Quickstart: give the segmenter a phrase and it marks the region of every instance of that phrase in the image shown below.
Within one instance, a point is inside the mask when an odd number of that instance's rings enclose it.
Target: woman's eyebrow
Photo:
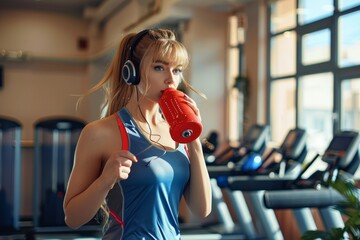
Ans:
[[[160,63],[166,65],[170,65],[170,63],[166,61],[162,60],[157,60],[153,63]],[[179,64],[175,67],[181,67],[184,65],[181,64]]]
[[[168,62],[161,60],[157,60],[153,63],[160,63],[165,65],[169,65],[169,62]]]

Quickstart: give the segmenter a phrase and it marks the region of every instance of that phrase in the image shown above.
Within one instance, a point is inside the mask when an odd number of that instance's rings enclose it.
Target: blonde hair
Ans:
[[[187,50],[183,44],[176,40],[175,34],[171,30],[163,29],[152,29],[147,31],[145,35],[139,39],[135,46],[131,46],[133,40],[137,35],[133,33],[128,34],[124,36],[120,43],[113,59],[103,77],[99,82],[80,97],[79,101],[85,96],[101,89],[105,90],[105,102],[102,108],[102,117],[106,117],[111,115],[123,108],[129,101],[136,90],[134,86],[126,84],[122,75],[122,68],[129,56],[130,46],[135,48],[131,50],[136,64],[138,64],[140,71],[141,80],[147,80],[148,73],[151,64],[157,61],[173,62],[182,66],[184,70],[189,65],[189,58]],[[102,214],[101,218],[104,226],[104,230],[106,229],[109,217],[109,209],[105,200],[101,206]],[[199,92],[183,79],[182,84],[202,96],[206,98],[203,94]],[[146,85],[147,90],[150,87]]]

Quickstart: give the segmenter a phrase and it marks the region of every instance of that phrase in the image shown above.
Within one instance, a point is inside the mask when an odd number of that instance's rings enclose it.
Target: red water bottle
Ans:
[[[184,97],[184,93],[172,88],[167,88],[163,93],[160,99],[159,104],[163,114],[170,126],[170,134],[173,140],[180,143],[187,143],[192,141],[199,137],[202,131],[202,125],[199,120],[192,108],[189,106]]]

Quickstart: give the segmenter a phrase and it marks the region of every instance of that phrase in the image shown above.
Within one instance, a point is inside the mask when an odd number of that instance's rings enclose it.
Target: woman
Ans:
[[[197,139],[187,144],[179,144],[172,139],[169,132],[169,126],[162,116],[158,103],[163,90],[170,88],[177,88],[182,78],[182,72],[188,64],[188,55],[183,45],[176,40],[173,32],[162,29],[154,29],[126,35],[121,42],[118,50],[105,76],[90,92],[103,87],[106,91],[105,117],[89,124],[84,128],[78,141],[73,169],[70,177],[64,202],[65,220],[69,227],[78,228],[92,219],[101,207],[104,212],[107,223],[103,239],[124,239],[128,240],[149,239],[180,239],[178,216],[179,205],[182,195],[194,214],[205,217],[211,212],[211,189],[200,140]],[[194,101],[185,95],[186,101],[200,120],[200,113]],[[186,86],[192,87],[184,81]]]

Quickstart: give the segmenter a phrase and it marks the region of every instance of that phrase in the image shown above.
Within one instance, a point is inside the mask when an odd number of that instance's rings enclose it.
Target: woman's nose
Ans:
[[[165,84],[170,84],[174,83],[174,82],[173,78],[168,78],[165,80]]]
[[[166,79],[165,80],[166,85],[167,84],[171,84],[174,83],[175,75],[171,72],[170,71],[167,75]]]

